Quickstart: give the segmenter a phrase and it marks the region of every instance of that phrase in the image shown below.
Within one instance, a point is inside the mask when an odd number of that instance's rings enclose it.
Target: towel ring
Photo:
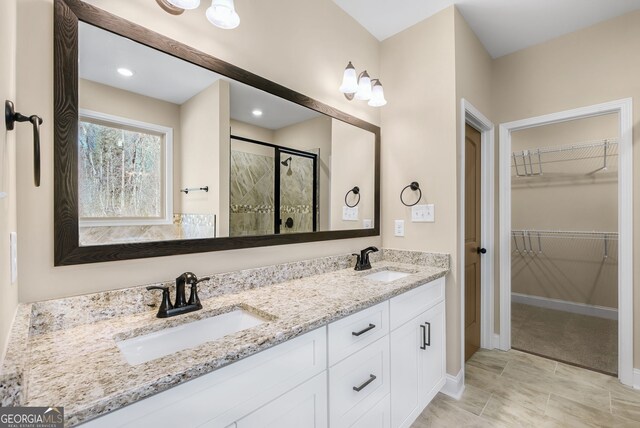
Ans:
[[[355,186],[347,192],[344,199],[346,207],[352,208],[356,207],[359,204],[361,196],[360,194],[360,190],[358,186]],[[347,199],[350,193],[354,193],[353,194],[358,196],[357,200],[354,205],[350,205],[347,201]]]
[[[415,205],[419,203],[422,197],[422,192],[419,186],[419,183],[414,181],[410,184],[404,187],[401,192],[400,197],[401,202],[406,206],[410,207]],[[417,191],[419,192],[419,196],[415,203],[412,204],[408,204],[404,201],[403,197],[404,191],[410,188],[413,191]]]

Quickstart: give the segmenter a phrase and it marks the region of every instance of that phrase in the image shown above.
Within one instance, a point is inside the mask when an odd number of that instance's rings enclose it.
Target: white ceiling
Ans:
[[[491,56],[496,58],[577,30],[640,8],[640,0],[332,0],[336,3],[378,39],[383,40],[431,16],[454,3],[479,38]]]
[[[80,23],[79,34],[79,74],[81,78],[153,98],[180,105],[208,87],[219,78],[230,82],[231,118],[265,128],[273,130],[292,125],[322,115],[315,111],[298,105],[257,89],[232,80],[200,67],[85,23]],[[134,75],[129,78],[119,75],[116,70],[122,66],[133,71]],[[251,114],[254,109],[263,110],[263,115],[257,118]]]

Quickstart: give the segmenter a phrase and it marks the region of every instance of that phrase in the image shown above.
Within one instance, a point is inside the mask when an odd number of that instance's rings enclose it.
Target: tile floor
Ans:
[[[623,386],[616,378],[513,350],[506,352],[494,350],[480,350],[466,363],[466,388],[462,398],[458,401],[439,393],[432,402],[418,418],[411,428],[461,427],[640,427],[640,391]]]

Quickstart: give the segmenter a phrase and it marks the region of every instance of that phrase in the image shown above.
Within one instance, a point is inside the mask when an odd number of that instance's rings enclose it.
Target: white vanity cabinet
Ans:
[[[409,427],[445,383],[445,334],[444,277],[417,288],[257,354],[88,422],[84,427],[144,427],[275,428],[395,428]]]
[[[317,428],[326,427],[326,373],[327,365],[326,326],[315,330],[205,375],[189,381],[88,422],[82,427],[101,428],[125,427],[130,428],[150,427],[159,428],[179,428],[202,427],[220,428],[231,426],[237,422],[239,426],[248,426],[242,420],[253,412],[268,407],[264,412],[277,419],[279,413],[285,413],[277,399],[295,391],[297,387],[309,382],[302,390],[307,395],[312,388],[317,399],[314,403],[313,415],[323,413],[325,424],[309,425]],[[319,375],[325,378],[323,389],[318,389],[319,381],[313,379]],[[305,408],[300,401],[301,411]]]
[[[391,426],[395,428],[409,427],[442,387],[445,382],[445,322],[444,279],[439,279],[391,300],[391,324],[397,326],[390,334],[391,364]],[[419,313],[407,321],[406,318],[415,314]]]

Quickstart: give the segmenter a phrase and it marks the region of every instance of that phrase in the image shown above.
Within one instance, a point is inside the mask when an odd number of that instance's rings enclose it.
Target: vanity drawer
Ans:
[[[436,304],[444,300],[445,296],[445,278],[442,277],[428,283],[408,292],[393,298],[390,301],[390,327],[392,331]]]
[[[333,428],[350,427],[355,423],[390,392],[389,373],[389,336],[387,335],[347,358],[329,369],[329,402],[330,426]]]
[[[390,415],[390,395],[387,396],[377,403],[353,424],[350,428],[388,428],[391,426]]]
[[[329,366],[332,366],[345,358],[386,335],[389,331],[389,311],[388,300],[377,305],[354,314],[328,325],[328,331]]]

